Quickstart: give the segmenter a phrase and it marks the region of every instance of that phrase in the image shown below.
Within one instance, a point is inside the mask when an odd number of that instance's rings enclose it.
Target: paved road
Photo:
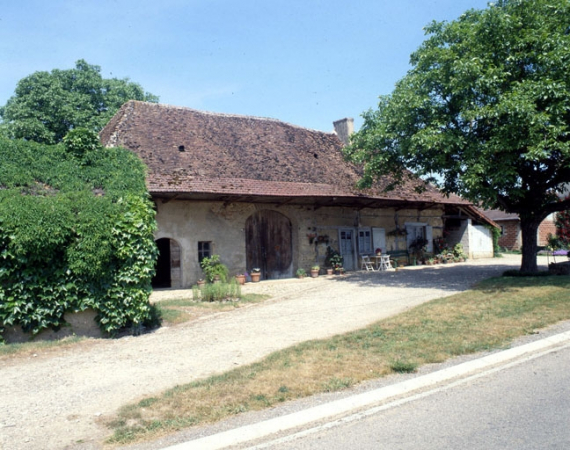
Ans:
[[[0,446],[7,450],[60,449],[78,442],[85,442],[76,448],[97,449],[105,431],[96,424],[98,416],[112,413],[123,404],[168,388],[256,361],[272,352],[307,340],[322,338],[357,329],[427,301],[467,289],[475,282],[487,277],[500,275],[504,270],[520,266],[520,256],[476,261],[444,266],[413,268],[395,272],[357,274],[342,278],[270,282],[248,285],[245,290],[273,293],[277,298],[262,304],[236,310],[172,328],[163,328],[152,334],[116,340],[90,340],[85,344],[53,355],[39,352],[35,357],[3,359],[0,363]]]
[[[406,403],[400,404],[359,420],[327,428],[328,423],[300,438],[279,443],[250,447],[251,450],[343,450],[348,449],[371,450],[439,450],[443,449],[496,450],[546,449],[566,450],[570,448],[570,347],[560,350],[503,369],[458,385],[437,389],[431,394]]]

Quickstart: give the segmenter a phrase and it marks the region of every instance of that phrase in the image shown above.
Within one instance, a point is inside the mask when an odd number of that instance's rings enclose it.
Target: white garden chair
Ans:
[[[361,258],[361,269],[364,270],[371,271],[375,271],[374,266],[368,255],[362,255]]]
[[[380,262],[379,269],[381,271],[387,270],[392,268],[390,261],[390,256],[388,255],[382,255]]]

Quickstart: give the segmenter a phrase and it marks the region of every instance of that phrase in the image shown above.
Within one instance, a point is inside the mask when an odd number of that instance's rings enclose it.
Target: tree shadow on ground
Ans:
[[[334,278],[334,282],[355,284],[359,287],[369,287],[378,286],[400,288],[412,288],[435,289],[451,291],[461,291],[469,289],[482,280],[494,277],[500,277],[505,271],[520,268],[520,262],[498,259],[491,264],[465,263],[442,264],[434,266],[422,266],[408,267],[397,270],[375,272],[359,271],[350,272],[345,276],[338,276]],[[541,270],[547,269],[541,266]]]

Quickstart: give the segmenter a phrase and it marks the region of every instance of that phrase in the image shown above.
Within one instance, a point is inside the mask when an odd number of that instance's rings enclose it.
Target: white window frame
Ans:
[[[373,240],[372,229],[369,227],[359,227],[357,231],[357,235],[358,243],[357,241],[359,255],[371,255],[374,251],[373,244]],[[361,233],[364,233],[364,236],[361,236]],[[368,236],[365,234],[368,232]],[[366,245],[362,245],[362,243]]]

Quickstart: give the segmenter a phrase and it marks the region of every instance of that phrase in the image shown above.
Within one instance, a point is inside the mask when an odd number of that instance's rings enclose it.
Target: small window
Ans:
[[[211,242],[207,241],[202,241],[198,242],[198,254],[199,262],[201,263],[204,258],[212,256],[211,255],[211,249],[212,247]]]
[[[501,225],[500,228],[500,235],[503,236],[505,235],[505,226]]]

